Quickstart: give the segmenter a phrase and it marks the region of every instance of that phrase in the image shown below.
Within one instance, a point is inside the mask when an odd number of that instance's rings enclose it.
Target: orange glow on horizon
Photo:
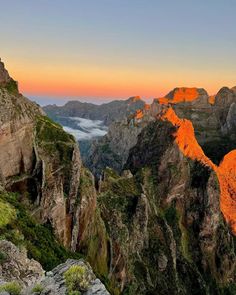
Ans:
[[[176,68],[171,69],[171,72],[167,69],[161,72],[159,70],[147,69],[143,70],[122,66],[118,67],[99,67],[95,65],[73,65],[64,63],[60,64],[54,64],[42,63],[39,61],[35,64],[29,61],[20,62],[16,60],[9,62],[10,58],[7,62],[6,67],[13,78],[19,82],[19,88],[21,92],[26,94],[64,97],[67,96],[77,97],[81,96],[88,97],[127,98],[136,94],[146,98],[164,97],[171,90],[177,87],[184,85],[191,87],[197,87],[206,89],[209,94],[216,94],[221,87],[228,84],[219,82],[212,76],[212,80],[206,79],[205,74],[201,75],[201,79],[196,79],[196,73],[190,71],[181,77]],[[188,97],[196,95],[189,93]],[[178,94],[175,99],[178,100]]]

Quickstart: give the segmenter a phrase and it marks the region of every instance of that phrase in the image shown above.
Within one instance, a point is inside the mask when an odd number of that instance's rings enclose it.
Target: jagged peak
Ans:
[[[232,88],[230,90],[230,88],[226,86],[222,86],[224,87],[221,87],[219,91],[217,92],[216,96],[222,95],[225,94],[230,94],[234,93],[235,90]]]
[[[10,77],[10,76],[4,64],[1,60],[1,57],[0,60],[0,87],[4,87],[5,88],[10,92],[15,93],[13,94],[18,94],[18,85],[16,81]]]
[[[232,87],[231,90],[234,90],[232,91],[236,92],[236,86]]]
[[[3,85],[7,83],[11,80],[11,78],[8,72],[5,67],[4,63],[2,61],[0,57],[0,85]]]
[[[236,92],[228,87],[222,87],[218,92],[215,97],[215,104],[219,106],[225,107],[226,105],[230,105],[231,103],[236,101]]]
[[[129,98],[128,101],[130,102],[134,102],[141,101],[142,100],[140,96],[133,96]]]

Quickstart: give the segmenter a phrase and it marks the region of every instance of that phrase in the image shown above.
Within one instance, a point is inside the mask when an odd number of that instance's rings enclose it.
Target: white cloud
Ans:
[[[97,137],[99,137],[104,136],[107,132],[108,127],[104,125],[102,121],[98,120],[91,120],[78,117],[70,117],[71,121],[72,120],[78,121],[78,128],[80,129],[75,129],[67,126],[63,126],[64,130],[69,133],[73,135],[76,139],[80,141],[83,140],[91,140]]]

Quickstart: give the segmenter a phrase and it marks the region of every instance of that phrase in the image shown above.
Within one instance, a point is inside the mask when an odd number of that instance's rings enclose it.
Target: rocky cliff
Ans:
[[[108,171],[104,174],[104,179],[101,183],[99,201],[103,218],[109,233],[112,250],[110,275],[115,276],[119,289],[128,290],[129,294],[219,294],[223,292],[234,292],[234,285],[235,258],[233,237],[221,213],[220,205],[221,192],[216,170],[213,163],[205,156],[201,148],[191,136],[191,129],[185,134],[186,128],[191,128],[190,122],[184,121],[178,125],[175,120],[179,120],[174,113],[168,113],[159,120],[151,123],[139,134],[137,143],[130,152],[126,167],[132,171],[133,176],[121,177]]]
[[[91,239],[105,235],[102,222],[99,213],[96,209],[96,192],[92,174],[82,166],[78,145],[72,136],[63,131],[62,127],[48,118],[40,107],[20,94],[17,87],[11,88],[8,83],[18,86],[9,75],[1,62],[0,105],[1,109],[0,118],[0,147],[1,151],[0,158],[0,233],[1,239],[6,239],[19,246],[23,245],[27,250],[30,256],[41,262],[46,269],[50,269],[69,257],[79,257],[72,253],[78,250],[92,260],[97,271],[104,272],[104,264],[100,263],[107,250],[101,247],[99,255],[98,245],[92,247]],[[25,264],[17,262],[12,266],[12,275],[18,280],[16,273],[22,278],[22,273],[26,273],[23,268],[28,266],[32,269],[24,253],[19,252],[18,257],[21,257]],[[4,269],[2,267],[1,278],[10,282],[11,276],[4,276]],[[36,269],[31,273],[36,276]],[[33,281],[28,274],[28,280]],[[5,249],[2,254],[5,258]],[[87,294],[95,294],[91,292]]]

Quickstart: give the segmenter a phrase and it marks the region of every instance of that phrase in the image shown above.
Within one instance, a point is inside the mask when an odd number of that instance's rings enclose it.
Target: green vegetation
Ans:
[[[44,288],[43,287],[41,284],[37,284],[33,287],[32,292],[33,293],[37,293],[41,294]]]
[[[42,225],[37,223],[31,215],[27,211],[23,204],[21,203],[17,194],[9,193],[0,193],[0,202],[10,204],[14,211],[16,215],[16,219],[11,219],[10,223],[0,226],[0,239],[6,239],[12,242],[16,245],[21,245],[25,246],[28,251],[28,256],[40,262],[44,268],[44,269],[49,270],[68,258],[79,258],[82,256],[77,253],[72,253],[66,250],[62,245],[58,243],[52,231],[50,224]]]
[[[81,292],[79,291],[70,291],[69,290],[68,295],[81,295]]]
[[[93,177],[91,173],[88,169],[82,167],[80,178],[80,184],[79,188],[85,193],[87,192],[87,189],[91,189],[91,185],[93,187],[94,185],[93,181]]]
[[[13,220],[16,218],[16,211],[9,203],[5,202],[2,202],[0,199],[0,228],[7,225],[8,224]]]
[[[72,265],[64,274],[65,282],[68,289],[68,292],[70,295],[73,294],[79,295],[81,293],[78,291],[87,291],[89,284],[88,275],[84,266],[78,265]]]
[[[22,288],[21,287],[18,283],[13,281],[13,282],[6,283],[0,286],[0,292],[5,291],[9,293],[11,295],[19,295],[21,291]]]
[[[120,178],[119,174],[114,170],[112,168],[106,167],[104,170],[104,174],[105,178],[111,178],[116,179]]]
[[[54,122],[49,118],[45,116],[41,116],[37,118],[36,129],[37,137],[36,135],[38,145],[45,150],[46,154],[53,157],[54,160],[59,159],[59,161],[66,165],[70,165],[72,157],[75,141],[72,135],[66,133],[63,129],[59,124]]]
[[[36,126],[37,136],[38,141],[45,142],[56,142],[61,141],[65,143],[74,143],[74,137],[63,130],[62,126],[57,123],[56,123],[46,116],[40,116],[38,118]]]
[[[10,81],[5,84],[3,88],[5,88],[9,93],[14,94],[18,94],[18,86],[17,82],[12,79]]]

